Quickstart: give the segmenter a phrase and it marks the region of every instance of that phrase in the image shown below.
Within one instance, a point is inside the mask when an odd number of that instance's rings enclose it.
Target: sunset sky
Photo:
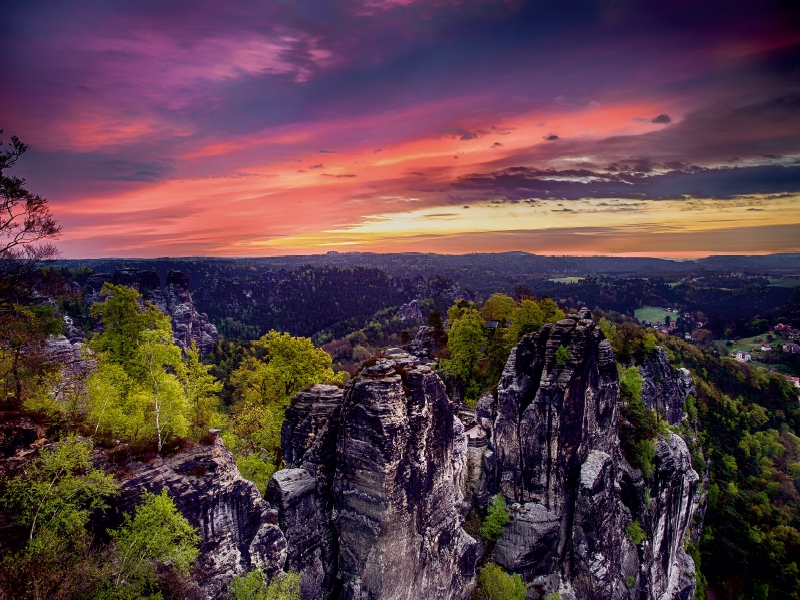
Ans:
[[[455,253],[518,250],[548,254],[604,254],[690,257],[721,253],[800,252],[800,15],[791,2],[633,1],[353,0],[341,1],[269,0],[257,2],[27,0],[4,4],[0,28],[5,53],[0,75],[0,128],[32,146],[13,172],[28,179],[30,189],[47,196],[64,231],[58,245],[65,257],[250,256],[362,250],[382,252],[418,251]]]

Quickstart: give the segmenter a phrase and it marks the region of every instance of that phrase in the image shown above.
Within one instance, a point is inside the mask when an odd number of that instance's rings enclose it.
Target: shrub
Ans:
[[[268,582],[265,574],[259,568],[242,575],[237,575],[228,586],[228,593],[235,600],[300,600],[300,574],[291,572],[287,573],[279,573]]]
[[[502,533],[504,527],[510,520],[506,509],[505,500],[502,494],[497,494],[493,499],[487,511],[487,515],[482,524],[480,529],[482,537],[491,541],[496,541]]]
[[[642,527],[640,522],[638,520],[634,520],[634,521],[628,524],[625,529],[626,533],[631,541],[634,545],[638,545],[642,543],[647,537]]]
[[[472,596],[473,600],[524,600],[526,593],[526,587],[519,574],[512,575],[506,574],[498,565],[491,563],[487,563],[478,573],[476,589]]]
[[[571,356],[570,350],[567,346],[560,345],[555,354],[556,365],[564,367],[566,365]]]

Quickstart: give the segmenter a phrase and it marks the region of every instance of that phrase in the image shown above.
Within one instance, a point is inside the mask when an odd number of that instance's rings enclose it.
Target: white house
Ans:
[[[736,360],[742,361],[744,362],[748,362],[752,360],[752,355],[748,352],[741,351],[737,351],[736,355],[735,356]]]

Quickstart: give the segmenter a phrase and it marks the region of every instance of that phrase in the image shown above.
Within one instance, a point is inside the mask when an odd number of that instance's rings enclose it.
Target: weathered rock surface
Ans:
[[[219,337],[216,327],[210,323],[206,314],[197,312],[189,292],[189,277],[179,271],[169,271],[163,291],[159,275],[154,270],[120,269],[112,275],[105,273],[97,273],[90,276],[86,281],[84,301],[87,305],[104,300],[100,296],[103,284],[107,282],[117,285],[123,285],[136,289],[144,299],[152,302],[163,312],[172,318],[173,338],[176,344],[184,349],[190,347],[193,340],[202,355],[209,354]]]
[[[691,375],[687,369],[683,368],[673,371],[666,349],[658,346],[654,353],[645,357],[638,369],[642,379],[642,398],[646,405],[657,412],[672,425],[679,423],[685,416],[683,407],[687,397],[695,393],[694,386]]]
[[[218,598],[226,585],[234,576],[261,567],[270,577],[281,570],[286,560],[287,552],[286,540],[278,525],[278,512],[262,499],[255,485],[241,477],[231,454],[217,436],[212,444],[194,446],[182,453],[144,463],[132,463],[121,478],[121,493],[114,506],[116,513],[132,512],[144,491],[159,493],[164,487],[174,500],[177,508],[199,531],[201,537],[200,554],[196,570],[199,585],[209,599]]]
[[[189,276],[178,271],[170,270],[167,276],[163,295],[164,301],[164,312],[172,317],[173,338],[178,346],[182,348],[189,348],[194,341],[201,355],[206,355],[212,351],[215,343],[219,340],[219,335],[215,326],[210,323],[208,317],[205,313],[198,313],[189,293]]]
[[[484,508],[493,494],[502,493],[511,505],[511,520],[493,550],[492,559],[508,570],[518,572],[530,583],[529,596],[536,598],[559,590],[562,598],[653,598],[666,599],[690,597],[694,590],[694,569],[681,544],[697,506],[698,482],[684,441],[671,433],[658,441],[653,475],[647,479],[630,467],[620,452],[617,431],[619,416],[619,390],[617,368],[610,346],[585,309],[554,324],[546,325],[538,335],[526,336],[511,353],[496,393],[483,396],[476,407],[476,421],[489,439],[475,501]],[[635,521],[640,522],[647,539],[636,547],[625,530]],[[679,376],[669,375],[668,359],[660,383],[674,384],[675,399],[667,402],[677,406]],[[562,346],[569,349],[569,358],[559,366],[555,352]],[[652,386],[654,402],[664,403],[659,386]],[[648,369],[664,368],[660,357]]]
[[[478,544],[462,530],[461,488],[467,472],[467,440],[439,377],[408,354],[392,351],[391,359],[383,358],[364,368],[341,395],[325,386],[317,386],[297,397],[288,411],[282,435],[285,460],[292,468],[277,472],[268,486],[268,497],[277,499],[281,523],[289,533],[289,557],[303,574],[303,600],[334,594],[345,600],[385,600],[423,598],[447,600],[468,598],[473,587]],[[326,571],[326,552],[335,554],[335,571]],[[327,453],[332,437],[336,440],[335,453]],[[333,525],[329,537],[323,522]],[[334,466],[332,486],[327,485]],[[293,522],[299,531],[289,531]]]
[[[421,326],[408,348],[408,353],[417,358],[422,362],[425,363],[432,359],[438,347],[434,328],[427,326]]]

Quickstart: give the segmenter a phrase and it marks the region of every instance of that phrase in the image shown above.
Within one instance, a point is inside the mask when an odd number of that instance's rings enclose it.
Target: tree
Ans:
[[[181,377],[188,408],[188,416],[192,439],[197,441],[211,428],[219,428],[223,423],[223,415],[219,412],[220,407],[219,394],[222,389],[222,383],[210,374],[211,366],[200,362],[199,352],[193,340],[191,346],[186,352],[185,367]]]
[[[47,199],[25,189],[26,180],[15,176],[4,176],[3,171],[12,167],[16,162],[30,147],[12,135],[8,148],[0,151],[0,270],[7,273],[19,273],[23,264],[19,261],[25,261],[24,265],[29,266],[37,261],[53,258],[58,254],[55,247],[43,241],[60,236],[61,229],[50,212]]]
[[[237,575],[228,586],[227,590],[234,600],[300,600],[300,573],[278,573],[268,582],[267,577],[261,569],[256,569],[243,575]]]
[[[524,600],[527,589],[519,574],[510,575],[506,573],[497,565],[493,563],[488,563],[480,569],[477,579],[477,587],[472,596],[473,600]]]
[[[157,579],[156,568],[158,564],[169,564],[183,575],[187,574],[199,555],[198,545],[200,538],[196,530],[177,509],[164,487],[159,495],[146,492],[142,495],[142,502],[136,507],[135,515],[125,514],[123,523],[118,529],[108,531],[114,543],[115,556],[114,565],[114,586],[118,588],[132,588],[136,590],[154,586]]]
[[[544,315],[538,303],[532,300],[525,299],[521,301],[520,305],[514,312],[511,318],[512,324],[511,330],[513,343],[517,343],[522,336],[528,333],[539,331],[544,323]]]
[[[257,484],[263,493],[268,479],[279,464],[280,434],[286,406],[292,397],[302,390],[319,383],[343,384],[345,373],[333,373],[331,356],[323,350],[314,347],[310,339],[271,331],[253,344],[253,349],[264,357],[247,356],[231,377],[236,402],[232,408],[232,432],[226,436],[226,443],[231,449],[244,476]]]
[[[127,287],[105,284],[102,293],[107,299],[90,307],[92,314],[101,319],[105,327],[103,332],[94,336],[90,342],[90,348],[99,355],[97,371],[91,376],[89,384],[89,409],[92,422],[96,419],[95,431],[117,435],[134,442],[156,438],[158,453],[172,437],[184,435],[188,429],[186,396],[180,379],[184,371],[180,350],[172,339],[171,320],[148,301],[141,308],[138,303],[141,297],[137,291]]]
[[[0,504],[17,515],[17,522],[28,529],[29,540],[33,541],[41,529],[60,535],[70,535],[84,531],[90,512],[107,508],[106,499],[118,492],[112,477],[101,470],[92,468],[91,459],[92,443],[86,440],[72,437],[59,444],[54,449],[42,448],[39,458],[26,465],[24,474],[8,481]]]
[[[487,321],[496,321],[501,322],[505,320],[510,320],[517,307],[517,305],[513,298],[504,294],[494,293],[485,301],[480,310],[481,316]]]
[[[504,527],[510,520],[506,507],[505,499],[502,494],[498,494],[493,497],[492,502],[488,508],[486,517],[481,525],[481,535],[486,539],[492,541],[496,541],[502,533]]]
[[[294,337],[287,333],[279,333],[273,330],[252,344],[254,349],[264,351],[264,360],[249,356],[233,374],[231,380],[236,390],[236,394],[240,400],[262,402],[277,402],[284,407],[295,394],[312,385],[325,382],[343,382],[342,376],[334,373],[331,367],[332,361],[330,355],[323,350],[315,348],[310,338]]]
[[[480,364],[483,354],[483,349],[486,344],[485,323],[474,305],[462,306],[456,304],[448,310],[451,326],[448,336],[448,348],[450,357],[441,361],[441,366],[451,374],[457,381],[463,396],[472,400],[477,399],[481,390],[477,380]]]
[[[566,365],[570,358],[571,354],[569,347],[560,345],[556,351],[555,356],[555,360],[557,365],[562,367]]]

